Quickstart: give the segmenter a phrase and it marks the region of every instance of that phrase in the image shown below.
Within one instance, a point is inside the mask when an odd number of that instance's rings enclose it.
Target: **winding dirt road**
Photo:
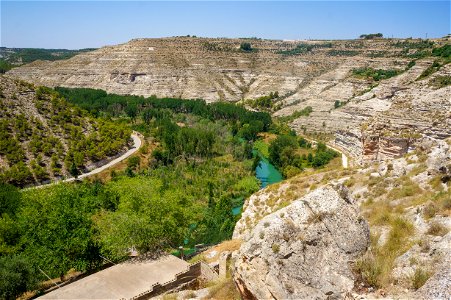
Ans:
[[[97,174],[122,161],[127,158],[133,154],[142,146],[142,142],[140,138],[136,132],[131,133],[131,137],[133,140],[133,145],[128,151],[104,165],[97,168],[87,173],[81,174],[77,179],[81,179]],[[63,182],[70,182],[76,180],[76,178],[72,177],[67,179],[57,181],[47,184],[36,186],[31,187],[23,189],[24,190],[46,187],[55,184]]]

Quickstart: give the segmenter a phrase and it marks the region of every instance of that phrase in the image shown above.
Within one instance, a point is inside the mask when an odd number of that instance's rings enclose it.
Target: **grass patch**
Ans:
[[[377,288],[388,286],[392,282],[391,273],[393,269],[394,260],[400,255],[410,248],[411,244],[409,241],[409,237],[413,234],[414,228],[412,224],[406,220],[400,217],[392,217],[386,221],[391,227],[387,240],[383,246],[376,246],[376,241],[372,239],[372,251],[370,251],[366,254],[361,259],[357,260],[354,269],[360,276],[363,281],[368,285]]]
[[[427,235],[428,234],[436,236],[443,236],[448,233],[449,230],[443,225],[437,222],[432,222],[429,227],[427,231]]]
[[[411,278],[412,283],[412,287],[416,290],[423,286],[428,279],[430,278],[431,274],[425,270],[424,270],[421,268],[417,268],[415,271],[414,275]]]
[[[434,203],[430,202],[425,206],[423,211],[423,215],[426,219],[430,219],[430,218],[434,217],[439,210],[439,208]]]
[[[306,116],[308,117],[313,110],[312,107],[308,106],[303,109],[299,111],[296,111],[292,114],[288,116],[280,117],[278,118],[280,122],[283,122],[288,123],[293,121],[298,118],[302,116]]]
[[[438,89],[441,88],[451,85],[451,76],[447,75],[445,76],[437,76],[431,80],[429,82],[430,85]]]
[[[409,178],[405,176],[404,176],[400,178],[400,180],[399,185],[388,193],[388,198],[395,200],[401,198],[408,197],[420,194],[423,192],[421,188]]]
[[[423,71],[421,75],[416,79],[417,81],[425,78],[438,71],[442,66],[437,60],[433,62],[433,64]]]
[[[218,281],[213,285],[209,288],[209,293],[207,299],[227,300],[231,300],[240,299],[240,296],[231,277],[227,277],[226,279],[220,280]]]

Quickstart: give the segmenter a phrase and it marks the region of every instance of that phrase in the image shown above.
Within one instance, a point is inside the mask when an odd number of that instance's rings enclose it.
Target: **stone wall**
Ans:
[[[208,281],[214,280],[218,278],[218,274],[211,269],[208,265],[201,261],[190,265],[185,271],[177,273],[174,279],[170,281],[162,283],[157,283],[153,285],[146,291],[132,298],[134,300],[142,300],[149,299],[172,290],[179,289],[180,287],[188,285],[200,278],[206,279]]]

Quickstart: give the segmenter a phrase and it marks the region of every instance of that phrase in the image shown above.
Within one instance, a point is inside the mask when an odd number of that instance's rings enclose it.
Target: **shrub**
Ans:
[[[451,85],[451,76],[447,75],[448,76],[437,76],[429,82],[429,84],[438,89],[441,88]]]
[[[425,206],[423,212],[424,217],[428,219],[434,217],[437,212],[438,212],[438,207],[433,203],[431,202]]]
[[[131,156],[133,157],[128,158],[127,163],[128,168],[135,169],[139,166],[140,162],[140,157],[136,156]]]
[[[382,273],[382,269],[383,269],[381,264],[371,252],[360,259],[356,261],[354,268],[356,272],[360,275],[365,282],[369,285],[377,288],[381,286],[380,277]]]
[[[432,222],[429,227],[427,231],[427,235],[428,234],[436,236],[444,236],[446,233],[447,235],[448,230],[445,226],[437,222]]]
[[[273,243],[271,247],[274,254],[275,253],[279,253],[280,249],[280,245],[276,243]]]
[[[30,261],[23,257],[19,256],[5,257],[0,257],[0,299],[15,299],[23,293],[36,287],[37,281],[39,274]]]
[[[243,42],[242,44],[241,42],[240,49],[240,50],[244,51],[249,52],[253,50],[251,44],[247,42]]]
[[[434,61],[433,64],[423,71],[422,74],[415,80],[420,80],[427,77],[436,72],[440,69],[442,65],[437,61]]]
[[[451,45],[448,44],[441,47],[437,48],[436,48],[432,50],[432,55],[434,56],[441,57],[446,59],[450,59],[451,57]]]
[[[385,70],[381,69],[365,68],[360,68],[356,69],[352,69],[354,70],[352,72],[354,76],[368,78],[366,79],[371,79],[375,81],[379,81],[381,80],[390,78],[398,75],[402,72],[401,71],[395,70]]]
[[[423,286],[425,282],[429,279],[430,275],[430,273],[420,268],[417,268],[415,271],[414,275],[411,278],[412,283],[412,287],[415,289],[418,289]]]

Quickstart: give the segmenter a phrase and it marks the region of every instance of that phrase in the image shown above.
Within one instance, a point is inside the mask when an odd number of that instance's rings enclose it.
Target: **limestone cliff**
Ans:
[[[451,95],[449,57],[432,56],[433,49],[449,45],[449,39],[437,39],[433,41],[384,39],[375,40],[331,41],[297,41],[195,38],[191,37],[136,39],[124,44],[111,46],[80,54],[68,60],[51,62],[39,61],[14,69],[8,72],[13,76],[46,86],[84,87],[103,89],[111,93],[166,97],[201,98],[209,102],[218,100],[233,101],[255,98],[277,91],[279,96],[274,99],[273,114],[277,117],[288,116],[309,106],[314,111],[308,116],[295,117],[289,126],[301,133],[322,132],[336,134],[335,143],[355,158],[363,161],[380,160],[399,157],[415,146],[418,139],[425,136],[441,139],[451,136]],[[355,76],[355,70],[366,69],[392,71],[394,76],[374,79],[367,76]],[[239,45],[244,42],[251,42],[253,51],[242,51]]]
[[[342,297],[352,290],[354,286],[354,277],[350,267],[349,262],[365,251],[369,245],[369,231],[368,224],[359,215],[358,209],[353,200],[348,194],[346,188],[340,185],[334,186],[328,185],[296,200],[290,205],[261,219],[235,255],[234,276],[235,281],[244,299],[325,299],[331,297]]]

